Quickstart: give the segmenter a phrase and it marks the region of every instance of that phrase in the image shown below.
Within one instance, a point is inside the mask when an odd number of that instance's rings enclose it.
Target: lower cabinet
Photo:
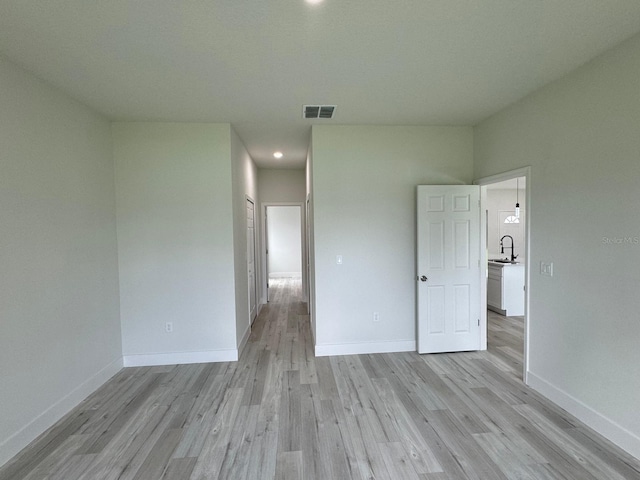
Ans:
[[[489,262],[488,269],[487,292],[487,307],[491,310],[503,315],[512,316],[519,316],[524,315],[524,265],[516,264],[502,264]]]

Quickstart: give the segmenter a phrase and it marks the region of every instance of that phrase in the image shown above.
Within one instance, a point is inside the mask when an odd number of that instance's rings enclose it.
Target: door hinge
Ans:
[[[480,326],[480,319],[478,319],[478,326]]]

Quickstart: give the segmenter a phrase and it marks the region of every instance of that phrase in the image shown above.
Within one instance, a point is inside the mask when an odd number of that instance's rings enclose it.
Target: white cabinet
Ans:
[[[488,268],[487,293],[487,304],[488,308],[493,310],[496,308],[502,310],[502,266],[495,266],[490,263]]]
[[[487,307],[491,310],[503,315],[512,316],[519,316],[524,315],[524,265],[518,264],[505,264],[489,262],[488,267],[487,294]]]

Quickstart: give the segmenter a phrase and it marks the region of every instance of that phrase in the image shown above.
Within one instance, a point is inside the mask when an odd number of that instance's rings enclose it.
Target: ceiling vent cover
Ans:
[[[324,119],[332,119],[337,105],[303,105],[303,118],[308,119],[315,119],[319,118]]]

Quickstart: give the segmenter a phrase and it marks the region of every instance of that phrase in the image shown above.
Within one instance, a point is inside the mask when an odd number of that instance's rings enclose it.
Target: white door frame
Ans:
[[[258,285],[258,252],[257,248],[258,244],[257,234],[256,209],[256,203],[253,198],[252,198],[245,194],[245,220],[246,218],[246,213],[247,203],[251,203],[253,206],[253,260],[254,258],[253,267],[253,281],[255,308],[255,316],[252,315],[251,302],[251,294],[249,290],[248,294],[249,324],[251,326],[259,314],[260,307]],[[247,253],[251,246],[247,244]],[[248,222],[245,228],[249,228]],[[247,271],[248,269],[248,257],[247,259]],[[251,288],[250,283],[247,287]],[[250,279],[248,277],[248,284]]]
[[[525,303],[524,326],[524,344],[523,367],[523,382],[528,385],[528,370],[530,351],[529,338],[531,320],[529,307],[530,303],[530,292],[531,258],[530,253],[531,211],[531,167],[527,166],[521,168],[486,177],[478,178],[473,183],[482,187],[481,198],[482,211],[486,211],[486,186],[492,184],[520,177],[525,177],[526,181],[525,194],[526,203],[525,240]],[[483,222],[481,235],[484,243],[486,241],[486,216],[482,215]],[[482,261],[485,265],[488,259],[486,258],[487,252],[485,244],[482,253]],[[483,310],[486,315],[486,291],[482,298],[483,304]]]
[[[301,232],[301,255],[302,277],[302,291],[305,301],[308,302],[307,294],[307,268],[305,264],[306,245],[305,224],[306,226],[305,202],[261,202],[261,217],[262,249],[261,262],[262,266],[261,277],[261,283],[264,289],[261,295],[264,304],[268,302],[267,293],[268,271],[266,249],[267,249],[266,228],[266,211],[267,207],[282,206],[297,206],[300,208]]]
[[[309,217],[310,219],[310,195],[307,194],[305,205],[304,217],[304,244],[305,248],[303,252],[303,269],[306,269],[305,276],[305,280],[306,284],[304,290],[307,308],[307,314],[310,315],[311,309],[311,296],[310,287],[311,283],[310,278],[311,265],[310,252],[311,251],[310,244],[311,239]]]

